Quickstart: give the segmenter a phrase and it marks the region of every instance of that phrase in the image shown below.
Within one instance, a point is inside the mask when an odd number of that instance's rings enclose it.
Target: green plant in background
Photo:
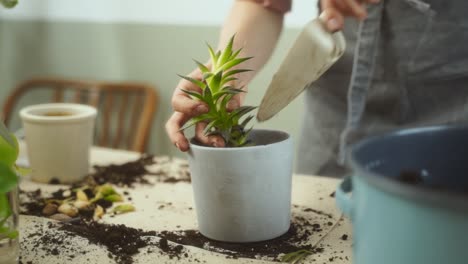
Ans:
[[[18,1],[19,0],[0,0],[0,2],[4,7],[8,8],[12,8],[17,5]]]
[[[208,45],[211,61],[211,69],[207,67],[203,64],[195,60],[199,68],[203,74],[203,78],[200,80],[185,76],[179,76],[198,86],[201,90],[201,92],[181,90],[190,96],[207,104],[209,108],[209,112],[192,118],[181,130],[183,130],[200,122],[206,122],[207,125],[204,131],[205,135],[219,135],[224,139],[226,147],[240,147],[249,145],[248,135],[252,128],[245,130],[247,123],[253,118],[253,114],[247,117],[241,122],[241,118],[256,108],[252,106],[242,106],[232,111],[228,111],[227,106],[228,102],[237,94],[245,92],[242,88],[235,87],[232,83],[237,80],[236,75],[251,70],[245,69],[235,69],[234,67],[253,57],[238,58],[241,49],[233,51],[234,35],[224,50],[215,53],[212,47]]]
[[[13,239],[18,236],[18,231],[12,228],[8,222],[9,217],[13,214],[13,212],[9,202],[8,192],[12,191],[17,186],[18,182],[17,169],[16,171],[15,162],[18,156],[19,150],[18,143],[16,137],[8,131],[4,124],[0,121],[0,240],[6,238]]]

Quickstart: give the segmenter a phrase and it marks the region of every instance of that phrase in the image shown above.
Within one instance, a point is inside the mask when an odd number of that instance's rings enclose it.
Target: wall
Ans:
[[[177,73],[185,74],[194,68],[191,58],[206,59],[205,41],[215,45],[222,20],[231,5],[231,1],[206,0],[202,1],[183,0],[169,1],[91,0],[52,0],[30,1],[20,0],[20,4],[15,10],[0,10],[0,98],[4,98],[15,84],[29,77],[48,75],[76,78],[95,79],[116,81],[123,80],[134,80],[148,82],[156,86],[161,97],[161,102],[153,127],[149,152],[157,154],[182,155],[170,145],[164,131],[164,124],[171,112],[170,99],[173,90],[178,81]],[[297,35],[301,25],[316,15],[315,1],[295,0],[292,13],[287,16],[286,27],[272,59],[252,82],[246,104],[258,105],[271,77]],[[281,129],[289,132],[297,139],[301,117],[301,99],[298,99],[272,120],[255,126],[261,128]]]

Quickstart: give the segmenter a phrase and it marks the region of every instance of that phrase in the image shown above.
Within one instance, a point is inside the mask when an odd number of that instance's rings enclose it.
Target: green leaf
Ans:
[[[14,187],[16,186],[18,181],[18,177],[12,167],[13,166],[8,166],[2,163],[0,163],[0,193],[5,193],[9,191]]]
[[[234,88],[229,88],[225,89],[223,88],[220,92],[216,93],[213,97],[214,101],[219,101],[217,100],[223,96],[230,94],[233,95],[245,92],[245,91],[240,89]],[[221,104],[224,106],[225,106],[225,104]]]
[[[201,81],[187,76],[179,75],[178,73],[178,76],[186,80],[187,80],[196,85],[202,89],[203,89],[207,86]]]
[[[110,185],[109,184],[106,184],[99,186],[97,190],[98,193],[102,194],[103,197],[115,194],[117,194],[117,193],[114,188]]]
[[[254,70],[246,69],[236,69],[229,71],[225,72],[225,73],[223,77],[225,77],[225,78],[235,74],[246,72],[252,71]]]
[[[232,54],[232,50],[235,34],[230,38],[230,39],[227,45],[224,49],[219,60],[220,64],[222,65],[228,61]]]
[[[209,83],[209,87],[212,93],[214,94],[219,91],[220,87],[221,89],[221,83],[223,71],[219,71],[213,76]]]
[[[208,68],[202,63],[194,59],[195,63],[197,64],[199,68],[202,72],[203,73],[205,73],[210,72],[209,68]]]
[[[7,194],[5,193],[0,193],[0,227],[2,226],[11,214],[11,210]]]
[[[254,57],[247,57],[245,58],[240,58],[231,60],[222,65],[219,69],[225,71],[239,64],[252,58]]]
[[[305,249],[290,253],[289,253],[283,256],[281,259],[282,262],[286,262],[294,264],[297,263],[302,260],[309,255],[313,253],[312,252],[308,250],[303,250]]]
[[[242,106],[236,109],[232,112],[232,116],[238,116],[240,117],[247,113],[252,111],[258,107],[248,106]]]
[[[230,60],[234,59],[239,55],[242,50],[242,48],[239,49],[233,53],[229,59]]]
[[[17,238],[19,235],[19,231],[17,230],[11,230],[10,232],[6,233],[6,236],[10,239],[12,240]]]
[[[206,72],[208,73],[203,74],[203,80],[206,80],[213,76],[214,76],[214,74],[210,72]]]
[[[110,194],[112,195],[108,195],[103,198],[104,200],[112,202],[119,202],[123,201],[123,198],[118,194]]]
[[[212,64],[212,69],[215,69],[217,66],[217,58],[215,53],[212,47],[207,43],[208,48]]]
[[[0,0],[1,4],[6,8],[11,8],[15,7],[18,3],[18,0]]]
[[[210,123],[208,123],[203,132],[205,134],[203,135],[208,135],[211,131],[212,128],[215,127],[215,126],[218,121],[216,120],[211,121]]]
[[[192,118],[179,130],[182,131],[198,123],[199,122],[204,121],[210,118],[211,117],[209,113],[206,113]]]
[[[115,207],[112,211],[113,213],[120,214],[131,212],[135,211],[135,207],[133,205],[129,204],[122,204],[124,205],[119,205]]]
[[[202,94],[199,93],[194,91],[191,91],[180,88],[180,90],[189,95],[193,97],[198,99],[199,100],[204,101],[204,99],[202,95]]]
[[[15,136],[8,131],[8,130],[3,123],[4,122],[0,122],[0,163],[4,164],[7,166],[13,166],[18,157],[19,149],[18,143]]]
[[[251,121],[254,116],[252,115],[249,116],[243,120],[243,122],[239,125],[242,127],[244,127]]]
[[[222,86],[231,81],[234,81],[238,79],[234,77],[230,77],[226,78],[224,75],[223,77],[220,85]]]

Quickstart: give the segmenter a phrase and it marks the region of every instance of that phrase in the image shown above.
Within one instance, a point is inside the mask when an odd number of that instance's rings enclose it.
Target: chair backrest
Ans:
[[[3,120],[8,127],[15,107],[21,97],[34,90],[45,89],[49,90],[51,93],[49,102],[71,102],[91,105],[98,109],[98,116],[96,122],[95,145],[106,147],[123,149],[141,152],[145,151],[148,141],[150,133],[158,99],[158,95],[155,87],[145,84],[129,82],[107,82],[93,81],[71,80],[52,78],[38,78],[28,80],[18,85],[11,93],[8,97],[4,105],[3,114]]]

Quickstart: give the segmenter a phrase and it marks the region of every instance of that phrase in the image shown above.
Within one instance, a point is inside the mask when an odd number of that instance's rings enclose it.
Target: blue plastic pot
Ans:
[[[438,126],[404,130],[364,140],[353,146],[350,153],[350,164],[353,170],[353,176],[344,180],[337,190],[336,197],[338,205],[345,214],[351,218],[353,225],[353,258],[355,264],[464,264],[468,262],[468,126]],[[417,172],[421,177],[422,183],[412,184],[401,181],[401,173],[407,171]],[[352,196],[346,195],[352,191]]]

